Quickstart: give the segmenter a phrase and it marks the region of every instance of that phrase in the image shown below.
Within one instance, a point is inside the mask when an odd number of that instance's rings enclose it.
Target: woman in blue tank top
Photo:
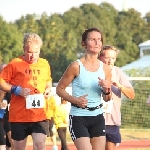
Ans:
[[[85,56],[71,63],[60,80],[57,87],[56,91],[59,96],[71,103],[70,118],[70,123],[69,128],[72,139],[77,149],[78,150],[100,150],[98,149],[104,150],[106,141],[105,132],[105,124],[103,114],[103,110],[102,106],[101,95],[105,101],[109,101],[111,98],[111,71],[109,65],[104,64],[98,59],[98,55],[100,52],[103,45],[103,39],[101,31],[96,28],[91,28],[84,31],[82,35],[82,45],[85,50]],[[64,89],[72,82],[72,95],[69,95]]]

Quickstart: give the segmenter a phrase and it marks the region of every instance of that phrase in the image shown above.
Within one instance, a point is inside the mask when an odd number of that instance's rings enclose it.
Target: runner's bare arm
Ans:
[[[47,89],[51,90],[52,84],[51,80],[50,82],[49,80],[46,84],[46,89]]]
[[[4,80],[2,79],[0,79],[0,90],[7,92],[10,92],[11,90],[12,85],[11,85]]]
[[[5,95],[5,92],[1,90],[0,91],[0,104],[2,102]]]
[[[103,92],[103,97],[104,101],[108,101],[111,100],[111,94],[112,96],[111,89],[111,78],[112,76],[110,67],[108,65],[104,64],[105,80],[108,82],[109,86],[109,88],[103,88],[104,93],[103,91],[102,94]],[[109,94],[108,95],[108,93],[109,93]]]
[[[134,89],[133,88],[131,84],[130,83],[130,82],[124,73],[120,70],[120,75],[121,77],[120,81],[116,81],[116,80],[112,78],[112,80],[111,80],[113,85],[119,88],[120,90],[127,98],[134,99],[135,95]]]
[[[120,84],[120,86],[118,87],[121,91],[127,98],[134,99],[135,95],[134,89],[130,87],[126,87]]]
[[[78,62],[74,62],[70,64],[64,73],[59,82],[56,88],[56,91],[57,95],[70,102],[76,104],[77,98],[74,97],[68,94],[65,90],[67,86],[71,83],[76,76],[78,76],[79,72],[79,66]]]

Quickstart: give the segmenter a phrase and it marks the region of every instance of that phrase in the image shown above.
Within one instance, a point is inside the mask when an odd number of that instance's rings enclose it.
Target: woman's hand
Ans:
[[[111,83],[108,81],[104,79],[102,79],[99,77],[98,76],[99,82],[98,80],[98,85],[102,87],[104,90],[105,91],[107,91],[107,89],[111,89]]]
[[[3,100],[0,104],[0,109],[5,109],[7,106],[7,102],[3,102]]]
[[[82,96],[81,96],[77,98],[76,105],[82,108],[85,108],[87,105],[88,101],[86,97],[89,95],[87,94]]]
[[[111,79],[112,85],[113,85],[119,88],[123,86],[117,81],[113,78]]]

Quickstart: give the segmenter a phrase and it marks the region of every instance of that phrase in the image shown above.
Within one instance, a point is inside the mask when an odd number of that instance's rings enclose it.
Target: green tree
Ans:
[[[15,57],[19,56],[22,52],[22,38],[21,33],[18,32],[17,27],[13,24],[8,24],[4,21],[2,17],[0,17],[0,34],[1,38],[0,43],[1,59],[1,62],[7,63],[12,59]]]
[[[23,33],[29,33],[34,32],[32,33],[36,32],[34,33],[39,33],[39,30],[37,20],[35,20],[39,17],[35,14],[28,14],[25,16],[23,16],[19,19],[15,21],[15,23],[17,26],[20,32],[21,31]]]

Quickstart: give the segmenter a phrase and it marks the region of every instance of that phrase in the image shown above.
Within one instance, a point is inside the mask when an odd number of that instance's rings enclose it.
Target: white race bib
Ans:
[[[111,113],[112,112],[113,104],[113,100],[111,100],[107,102],[103,101],[103,109],[104,113]]]
[[[26,109],[39,108],[44,108],[45,103],[45,99],[43,94],[32,94],[34,95],[30,95],[26,97]]]

